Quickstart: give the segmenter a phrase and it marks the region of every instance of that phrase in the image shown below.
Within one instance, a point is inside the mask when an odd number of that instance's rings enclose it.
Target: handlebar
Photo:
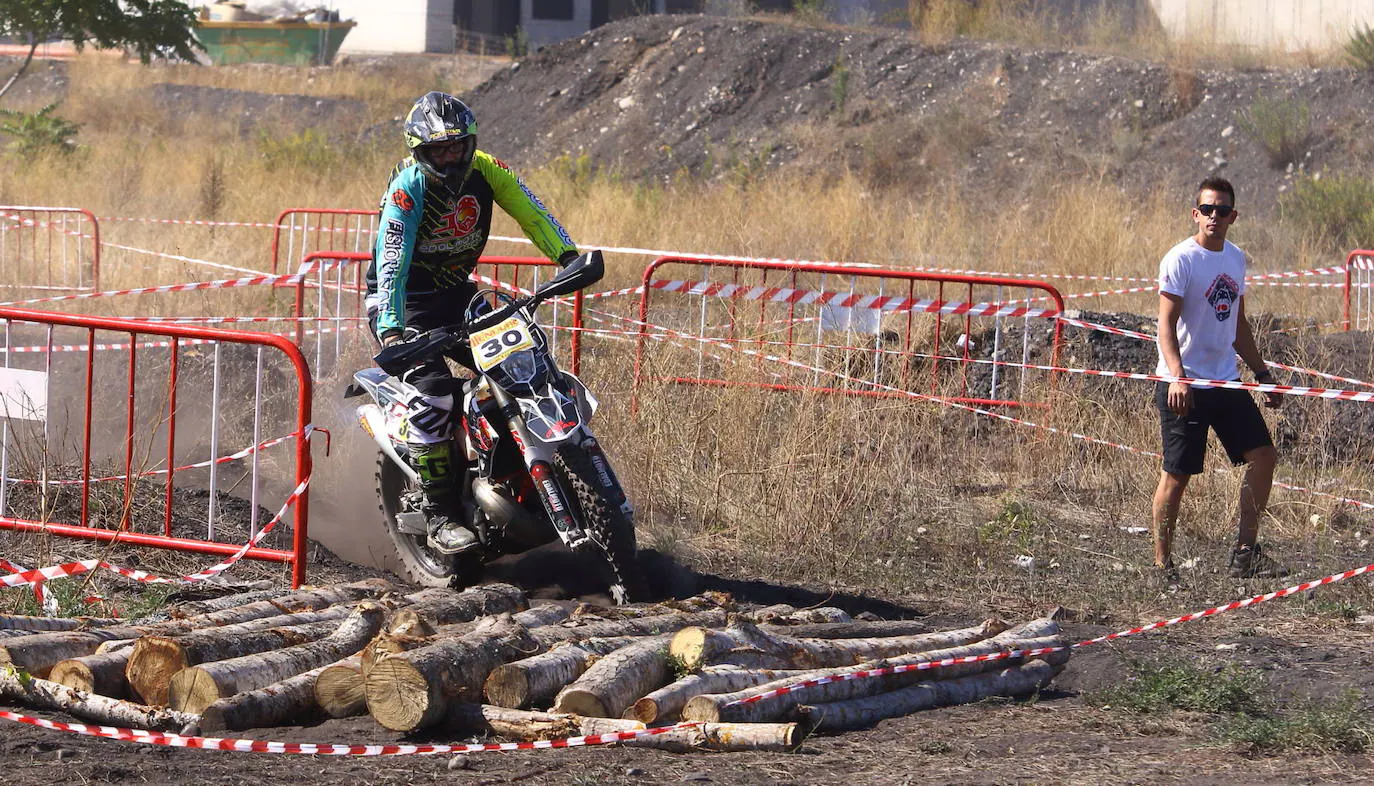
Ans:
[[[598,281],[604,273],[604,264],[601,251],[595,250],[576,257],[556,276],[530,295],[504,303],[501,307],[473,319],[464,326],[440,327],[421,334],[413,339],[397,342],[383,348],[372,360],[389,375],[398,376],[412,368],[437,357],[468,339],[469,332],[494,326],[521,309],[536,306],[546,299],[570,293]]]

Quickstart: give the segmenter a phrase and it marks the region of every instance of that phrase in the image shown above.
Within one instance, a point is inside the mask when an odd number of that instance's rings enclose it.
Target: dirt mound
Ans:
[[[1271,166],[1261,145],[1246,132],[1242,116],[1258,99],[1292,99],[1309,106],[1316,143],[1304,167],[1337,169],[1361,162],[1368,146],[1355,129],[1374,106],[1374,77],[1348,70],[1254,71],[1193,70],[1117,57],[959,41],[940,46],[926,46],[897,31],[810,28],[786,22],[683,16],[650,16],[624,20],[538,51],[464,96],[479,112],[487,148],[529,167],[567,156],[634,177],[666,177],[682,171],[718,177],[793,163],[810,166],[847,165],[877,184],[917,188],[936,182],[989,182],[1023,203],[1035,196],[1024,190],[1045,175],[1100,178],[1133,188],[1188,187],[1210,172],[1223,171],[1245,184],[1245,200],[1268,206],[1293,175]]]

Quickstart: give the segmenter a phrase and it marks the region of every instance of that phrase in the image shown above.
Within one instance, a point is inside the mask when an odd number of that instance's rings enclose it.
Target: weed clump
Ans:
[[[1266,707],[1265,695],[1268,685],[1259,673],[1228,664],[1214,669],[1188,664],[1167,664],[1137,664],[1135,672],[1125,684],[1104,690],[1095,697],[1101,706],[1110,706],[1141,713],[1157,713],[1175,709],[1216,714],[1260,714]]]
[[[1241,126],[1264,150],[1271,166],[1278,169],[1301,163],[1311,147],[1314,137],[1309,106],[1303,102],[1277,98],[1258,100],[1241,116]]]
[[[1351,61],[1359,68],[1366,71],[1374,71],[1374,28],[1367,24],[1354,30],[1344,46],[1344,50]]]
[[[1222,724],[1220,734],[1224,741],[1242,746],[1253,753],[1274,754],[1287,752],[1360,753],[1369,748],[1374,728],[1359,707],[1356,694],[1348,694],[1334,703],[1311,702],[1279,716],[1237,716]]]

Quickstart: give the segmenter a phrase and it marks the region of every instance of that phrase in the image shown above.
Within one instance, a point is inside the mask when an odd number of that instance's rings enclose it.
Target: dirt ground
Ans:
[[[378,784],[450,783],[617,784],[700,782],[731,784],[1084,783],[1218,783],[1293,784],[1360,780],[1372,762],[1367,755],[1252,756],[1217,741],[1208,717],[1180,712],[1147,716],[1098,707],[1090,693],[1118,679],[1133,660],[1183,653],[1260,670],[1290,694],[1331,698],[1339,686],[1367,689],[1374,680],[1374,634],[1346,626],[1314,631],[1310,623],[1285,621],[1281,612],[1256,610],[1077,651],[1053,688],[1029,703],[997,701],[925,712],[840,736],[814,736],[791,754],[676,754],[620,747],[405,758],[347,758],[183,750],[83,737],[7,723],[0,738],[0,755],[13,781],[32,784],[145,783],[255,784],[259,783]],[[403,741],[366,718],[330,721],[315,726],[252,730],[240,737],[298,742],[379,743]],[[1069,625],[1072,636],[1085,638],[1109,632],[1104,626]],[[409,742],[458,742],[456,738],[439,735],[404,738]]]

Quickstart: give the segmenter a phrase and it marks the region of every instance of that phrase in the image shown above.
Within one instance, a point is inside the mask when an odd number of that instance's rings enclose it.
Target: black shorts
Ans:
[[[1254,449],[1273,445],[1271,435],[1250,391],[1219,388],[1192,388],[1192,407],[1186,416],[1178,417],[1167,407],[1168,382],[1158,382],[1155,398],[1160,417],[1163,448],[1163,470],[1169,474],[1196,475],[1203,471],[1209,427],[1215,431],[1233,465],[1245,464],[1244,454]]]
[[[436,297],[421,299],[407,299],[405,326],[422,331],[461,324],[463,311],[472,295],[476,291],[475,287],[455,289]],[[456,395],[460,388],[446,363],[441,358],[427,362],[408,374],[406,379],[422,393],[431,396]],[[470,347],[464,343],[448,354],[451,358],[470,370],[475,369]],[[368,310],[369,325],[374,337],[380,341],[377,335],[377,308]]]

